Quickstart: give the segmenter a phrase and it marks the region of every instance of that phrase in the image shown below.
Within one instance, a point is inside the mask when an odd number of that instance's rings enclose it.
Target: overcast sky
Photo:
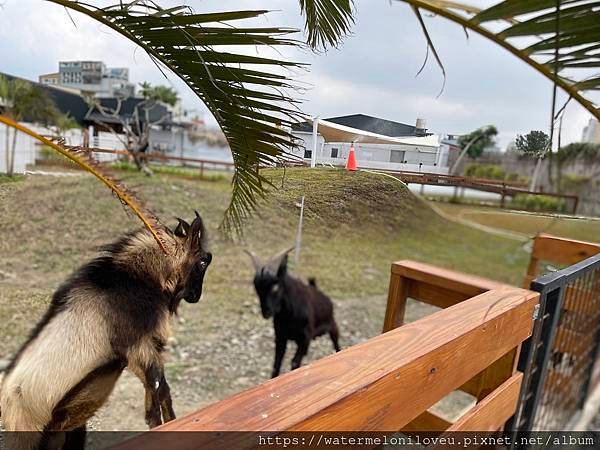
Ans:
[[[447,79],[442,96],[437,97],[443,82],[442,74],[431,57],[426,69],[416,78],[415,75],[423,61],[426,45],[420,29],[410,8],[393,0],[356,0],[357,18],[353,33],[339,48],[318,55],[305,51],[282,49],[283,57],[312,64],[309,71],[296,73],[297,80],[311,87],[302,95],[304,112],[322,117],[361,113],[411,124],[419,117],[426,119],[427,126],[433,133],[464,133],[486,124],[495,124],[500,131],[499,142],[504,148],[518,133],[523,134],[533,129],[548,132],[552,84],[529,67],[491,42],[472,33],[467,41],[463,29],[441,18],[428,16],[426,20],[439,53],[446,67]],[[171,84],[178,89],[187,109],[197,109],[209,120],[209,114],[198,99],[174,75],[167,80],[143,52],[121,36],[76,13],[72,14],[75,26],[64,9],[43,0],[0,0],[0,71],[34,80],[41,74],[58,71],[58,60],[103,60],[108,66],[129,67],[132,82],[148,81],[154,84]],[[160,0],[162,6],[186,3],[199,12],[245,9],[273,9],[260,23],[303,28],[298,0]],[[563,141],[578,141],[590,114],[577,105],[570,105],[565,118]],[[116,2],[91,0],[93,4],[104,5]],[[484,6],[490,1],[470,2]]]

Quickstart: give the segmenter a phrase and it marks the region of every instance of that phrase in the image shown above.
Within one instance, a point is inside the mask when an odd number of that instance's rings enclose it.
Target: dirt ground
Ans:
[[[166,223],[176,216],[190,217],[194,208],[200,210],[209,224],[214,260],[206,276],[203,300],[197,305],[182,304],[179,316],[174,318],[174,337],[169,341],[166,369],[176,411],[179,416],[267,380],[270,376],[274,349],[272,324],[261,317],[252,284],[252,266],[242,250],[248,247],[267,257],[294,243],[298,215],[297,202],[301,195],[306,195],[306,218],[300,264],[291,264],[291,271],[303,277],[317,275],[319,286],[333,298],[341,334],[340,345],[345,348],[379,334],[383,323],[391,261],[411,258],[518,284],[525,269],[527,254],[520,242],[495,236],[441,219],[397,182],[372,175],[325,171],[289,170],[284,181],[277,170],[270,173],[275,185],[285,185],[263,204],[258,215],[248,223],[244,237],[233,242],[216,231],[231,192],[228,179],[201,181],[166,176],[144,177],[137,174],[122,174],[125,180]],[[0,183],[0,340],[0,360],[9,360],[45,309],[52,293],[68,274],[95,255],[97,248],[138,225],[100,185],[88,176],[73,177],[32,176],[15,183]],[[108,401],[89,425],[92,430],[145,430],[142,384],[126,371]],[[332,353],[333,348],[326,336],[312,343],[305,364]],[[471,400],[461,397],[439,406],[444,415],[453,416]],[[431,311],[419,304],[408,308],[409,321]],[[289,344],[283,371],[288,371],[295,344]]]

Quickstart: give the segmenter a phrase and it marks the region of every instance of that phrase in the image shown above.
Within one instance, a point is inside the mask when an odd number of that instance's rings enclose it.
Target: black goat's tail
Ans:
[[[316,280],[316,278],[314,277],[312,277],[308,279],[309,283],[309,285],[314,286],[312,287],[317,287]]]

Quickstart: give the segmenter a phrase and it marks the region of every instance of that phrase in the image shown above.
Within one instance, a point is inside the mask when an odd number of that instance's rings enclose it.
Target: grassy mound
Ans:
[[[279,171],[265,171],[265,176],[278,188],[272,191],[271,208],[276,205],[282,210],[297,216],[297,206],[301,197],[305,195],[305,217],[307,221],[326,227],[353,227],[358,226],[374,228],[398,229],[416,225],[420,222],[434,218],[433,211],[417,198],[400,182],[385,176],[364,172],[350,172],[332,169],[322,169],[294,168],[285,172]]]

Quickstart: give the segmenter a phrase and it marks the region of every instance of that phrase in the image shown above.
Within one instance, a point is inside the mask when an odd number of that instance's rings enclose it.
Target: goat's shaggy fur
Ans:
[[[146,390],[146,421],[151,428],[162,423],[161,416],[166,421],[174,419],[168,385],[164,377],[162,353],[170,333],[170,318],[183,298],[189,302],[199,301],[204,273],[213,256],[206,250],[206,232],[198,215],[191,226],[181,220],[175,231],[163,230],[169,253],[165,254],[147,231],[132,232],[105,248],[103,254],[77,270],[56,292],[46,313],[7,369],[0,391],[0,410],[6,431],[33,431],[37,433],[18,433],[11,437],[13,448],[39,448],[51,433],[85,429],[86,422],[107,399],[125,366],[142,381]],[[71,447],[83,446],[83,442],[71,443]],[[85,433],[79,432],[79,439],[85,439]]]

